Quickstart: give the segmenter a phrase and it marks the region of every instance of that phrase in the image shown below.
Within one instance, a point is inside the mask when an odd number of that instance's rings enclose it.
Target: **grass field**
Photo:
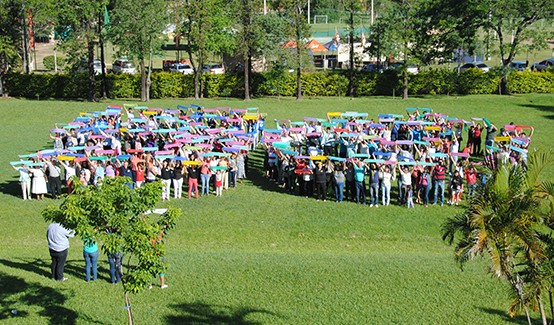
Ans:
[[[440,226],[444,219],[458,210],[452,207],[417,207],[412,210],[397,206],[376,209],[349,203],[321,202],[289,195],[262,177],[260,171],[261,155],[258,151],[252,155],[248,182],[223,193],[223,198],[205,197],[198,200],[173,200],[168,203],[181,207],[184,213],[169,238],[167,260],[171,264],[167,273],[168,289],[162,290],[158,287],[130,297],[137,324],[471,324],[522,323],[523,317],[508,319],[509,291],[504,284],[486,273],[486,259],[470,263],[463,272],[454,264],[453,249],[440,240]],[[107,103],[0,99],[0,113],[3,117],[0,132],[0,195],[2,240],[0,246],[0,322],[12,324],[122,324],[126,322],[122,287],[110,285],[107,259],[103,254],[99,266],[100,281],[88,283],[84,281],[84,265],[81,240],[72,239],[66,271],[69,280],[60,284],[49,280],[49,256],[45,238],[46,224],[40,216],[41,210],[53,201],[22,201],[16,173],[9,165],[18,155],[49,147],[48,130],[57,122],[67,122],[80,112],[103,109]],[[513,122],[536,127],[532,147],[550,149],[554,133],[554,94],[504,97],[493,96],[441,97],[414,98],[406,101],[390,98],[314,98],[298,101],[288,98],[257,99],[247,103],[239,100],[195,100],[189,99],[153,101],[148,106],[174,108],[178,104],[200,103],[205,106],[257,107],[268,114],[268,120],[283,118],[300,119],[305,116],[323,117],[327,111],[364,111],[375,117],[378,113],[403,113],[405,107],[427,107],[461,118],[485,116],[498,125]],[[554,171],[550,170],[548,176],[554,178]]]

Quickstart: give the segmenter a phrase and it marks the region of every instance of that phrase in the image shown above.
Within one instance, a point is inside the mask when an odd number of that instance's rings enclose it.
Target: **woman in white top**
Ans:
[[[42,169],[36,168],[29,168],[29,172],[33,175],[31,192],[37,196],[35,197],[39,200],[43,200],[44,198],[44,194],[47,193],[47,188],[45,175]]]
[[[381,171],[380,172],[382,177],[380,177],[382,180],[381,184],[382,194],[382,202],[383,206],[387,206],[390,205],[390,199],[391,181],[395,179],[395,175],[391,173],[389,165],[385,165],[381,167]]]

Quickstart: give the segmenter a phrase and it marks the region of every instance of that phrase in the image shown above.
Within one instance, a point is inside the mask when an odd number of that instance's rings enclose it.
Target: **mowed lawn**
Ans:
[[[508,287],[487,273],[487,259],[477,259],[461,271],[454,262],[453,248],[441,241],[440,226],[446,217],[460,211],[453,207],[406,208],[398,206],[371,208],[350,203],[319,202],[286,194],[260,175],[261,151],[251,155],[248,181],[236,188],[224,192],[222,197],[209,196],[194,200],[173,200],[168,203],[182,208],[183,214],[168,240],[167,260],[170,264],[167,274],[168,289],[155,288],[131,296],[132,307],[137,324],[471,324],[519,323],[526,321],[521,317],[510,319],[506,312],[510,302]],[[59,284],[50,280],[50,261],[45,235],[47,225],[39,214],[53,200],[22,202],[16,173],[9,165],[18,155],[51,147],[48,130],[57,122],[67,122],[82,112],[104,109],[109,102],[97,103],[0,99],[1,126],[0,133],[0,204],[2,212],[0,219],[0,322],[12,324],[122,324],[127,321],[122,287],[110,284],[106,255],[101,255],[99,268],[100,278],[97,282],[85,283],[81,240],[72,238],[66,273],[70,280]],[[294,121],[306,117],[324,117],[327,111],[350,111],[369,112],[371,118],[380,113],[404,113],[406,107],[430,107],[439,112],[466,119],[485,116],[499,126],[512,122],[536,127],[532,148],[551,149],[554,138],[554,95],[438,97],[415,98],[406,101],[390,98],[307,98],[301,101],[288,98],[267,98],[246,102],[239,100],[156,100],[147,104],[151,107],[175,108],[177,104],[201,104],[206,107],[227,106],[236,108],[257,107],[267,114],[267,126],[273,128],[273,119],[289,118]],[[547,176],[554,177],[552,168]],[[120,105],[126,101],[111,101]]]

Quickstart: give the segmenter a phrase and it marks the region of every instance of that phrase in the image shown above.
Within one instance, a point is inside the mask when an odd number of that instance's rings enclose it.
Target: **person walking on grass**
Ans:
[[[48,227],[46,235],[50,254],[52,261],[51,267],[52,273],[52,279],[59,281],[64,281],[68,279],[64,277],[64,269],[66,260],[68,255],[69,243],[69,238],[74,237],[74,232],[65,228],[61,224],[53,222]]]

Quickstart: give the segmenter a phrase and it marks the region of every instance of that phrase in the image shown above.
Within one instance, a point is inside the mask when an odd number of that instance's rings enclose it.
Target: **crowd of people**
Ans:
[[[479,172],[476,166],[484,163],[493,168],[500,163],[525,164],[529,144],[534,131],[532,127],[515,125],[511,123],[499,128],[485,118],[475,118],[464,120],[433,112],[427,108],[408,108],[406,115],[380,114],[377,119],[368,119],[368,113],[346,112],[329,112],[326,119],[305,117],[303,121],[276,120],[276,129],[265,129],[261,141],[265,151],[264,169],[267,177],[284,187],[289,193],[325,201],[331,195],[335,202],[347,200],[363,204],[369,203],[370,207],[389,206],[391,202],[391,192],[396,192],[398,203],[414,209],[416,203],[426,207],[430,204],[446,204],[457,205],[461,202],[463,193],[470,198],[480,182],[486,182],[487,174]],[[395,181],[398,186],[392,191]]]
[[[124,107],[110,106],[104,111],[83,114],[67,124],[58,124],[51,130],[50,137],[53,141],[53,148],[20,156],[21,160],[12,162],[12,167],[18,171],[24,200],[31,199],[33,195],[41,201],[48,192],[54,200],[62,193],[62,183],[67,186],[67,193],[71,193],[76,178],[84,185],[100,185],[105,177],[128,176],[131,180],[129,186],[138,188],[146,182],[161,180],[163,186],[162,199],[181,198],[183,194],[183,186],[187,185],[188,198],[212,194],[220,197],[224,190],[234,187],[246,177],[249,150],[257,146],[264,120],[257,108],[243,109],[216,108],[208,110],[192,104],[191,107],[180,106],[176,109],[160,109],[135,106]]]

